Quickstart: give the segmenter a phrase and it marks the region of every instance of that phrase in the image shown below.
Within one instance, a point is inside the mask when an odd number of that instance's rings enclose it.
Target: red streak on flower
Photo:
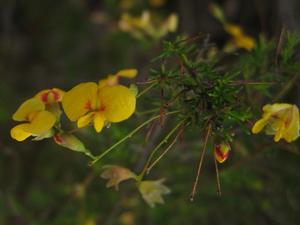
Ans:
[[[52,90],[51,92],[53,95],[55,101],[57,102],[60,98],[60,96],[59,92]]]
[[[99,109],[99,112],[101,112],[105,111],[105,106],[101,106]]]
[[[48,98],[49,92],[45,92],[45,93],[41,95],[41,100],[45,103],[49,102],[48,101]]]
[[[88,110],[91,110],[92,109],[91,102],[89,101],[85,104],[84,108]]]
[[[58,144],[62,144],[64,140],[62,138],[59,134],[57,134],[53,136],[54,141]]]

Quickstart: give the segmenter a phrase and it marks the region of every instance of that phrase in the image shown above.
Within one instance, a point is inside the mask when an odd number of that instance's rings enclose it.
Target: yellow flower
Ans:
[[[277,142],[282,138],[286,140],[287,142],[291,142],[295,140],[299,137],[299,111],[298,106],[284,103],[277,103],[272,105],[268,104],[263,107],[263,113],[262,118],[256,122],[252,128],[252,132],[255,134],[259,132],[265,127],[266,134],[270,135],[274,135],[274,141]]]
[[[127,13],[124,13],[121,17],[119,24],[120,29],[123,31],[131,33],[134,37],[138,38],[149,37],[154,39],[158,39],[166,35],[170,32],[174,32],[177,30],[178,22],[178,18],[177,14],[174,13],[164,20],[159,20],[161,19],[155,18],[149,11],[145,11],[140,15],[142,16],[134,17],[132,16]]]
[[[229,155],[229,151],[232,149],[230,149],[230,145],[224,142],[221,143],[215,146],[214,150],[214,154],[216,159],[219,163],[222,163],[226,161]]]
[[[33,97],[40,100],[44,103],[46,108],[45,109],[55,115],[57,121],[59,121],[61,113],[62,113],[59,103],[62,99],[65,92],[62,90],[57,88],[54,88],[50,89],[46,89],[41,91]]]
[[[99,81],[99,88],[101,88],[105,86],[111,86],[116,85],[118,84],[121,77],[129,78],[133,79],[132,78],[136,77],[137,73],[137,70],[135,69],[126,69],[118,71],[116,74],[112,75],[108,75],[108,77]]]
[[[248,51],[252,50],[255,46],[255,40],[251,37],[245,34],[240,26],[234,25],[236,24],[224,23],[224,28],[226,32],[232,36],[232,41],[234,45],[238,48],[242,48],[248,50]]]
[[[116,123],[125,120],[131,116],[135,110],[136,100],[134,93],[130,89],[126,87],[121,85],[107,86],[101,87],[94,82],[85,82],[87,83],[82,83],[74,87],[70,91],[66,92],[62,100],[62,105],[65,112],[68,118],[72,121],[77,121],[77,126],[80,128],[84,127],[93,122],[94,127],[97,132],[101,131],[106,121]]]
[[[13,120],[21,122],[27,122],[16,126],[12,128],[10,133],[12,138],[16,139],[18,141],[22,141],[31,136],[40,136],[44,134],[50,130],[54,125],[56,120],[55,116],[51,113],[45,110],[45,106],[42,101],[35,98],[31,98],[23,103],[16,111],[13,116]]]
[[[48,89],[40,91],[35,97],[39,99],[45,104],[51,104],[59,102],[62,100],[64,93],[64,91],[60,89],[56,88],[52,88],[54,89]]]

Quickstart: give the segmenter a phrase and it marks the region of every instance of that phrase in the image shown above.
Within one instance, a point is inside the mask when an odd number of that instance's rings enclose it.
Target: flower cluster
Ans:
[[[174,32],[177,30],[178,22],[178,18],[177,14],[172,14],[164,20],[163,21],[159,19],[158,19],[148,11],[144,11],[141,15],[136,17],[126,13],[123,14],[119,22],[119,26],[122,31],[127,32],[134,36],[134,37],[139,39],[147,37],[154,39],[160,39],[160,38],[165,36],[170,32]]]
[[[18,141],[22,141],[33,135],[37,140],[54,136],[55,141],[63,146],[68,145],[70,149],[78,151],[83,148],[74,147],[74,144],[78,142],[77,138],[67,135],[61,135],[60,116],[63,110],[70,121],[77,121],[77,127],[80,128],[86,127],[88,124],[93,123],[95,130],[99,133],[106,123],[113,123],[120,122],[129,118],[135,112],[136,98],[134,91],[127,87],[119,84],[120,77],[133,78],[137,75],[137,70],[133,69],[122,70],[113,75],[108,75],[107,79],[101,80],[97,83],[93,82],[88,82],[82,83],[76,86],[69,91],[65,92],[57,88],[43,90],[22,104],[13,115],[13,120],[23,123],[16,126],[11,129],[11,137]],[[66,140],[62,140],[62,137],[67,137]]]

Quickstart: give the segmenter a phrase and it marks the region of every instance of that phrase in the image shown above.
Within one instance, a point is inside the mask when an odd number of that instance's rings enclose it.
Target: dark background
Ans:
[[[134,67],[139,70],[139,80],[147,80],[150,60],[160,52],[160,43],[141,43],[129,35],[119,31],[116,25],[121,13],[117,1],[75,0],[56,1],[50,0],[1,0],[0,5],[0,199],[0,224],[7,225],[30,224],[80,224],[84,225],[103,224],[150,224],[231,224],[284,225],[300,224],[300,175],[299,140],[291,147],[296,154],[288,152],[289,148],[281,142],[274,147],[269,139],[260,140],[259,136],[237,142],[233,147],[236,151],[227,163],[221,166],[222,198],[217,197],[214,171],[211,156],[207,157],[206,169],[201,176],[197,199],[192,203],[188,202],[191,189],[200,147],[200,138],[193,130],[168,158],[158,166],[150,177],[154,179],[165,177],[166,183],[173,192],[166,197],[166,203],[153,209],[147,206],[129,182],[118,192],[105,188],[105,181],[87,167],[88,160],[82,155],[65,150],[55,144],[50,140],[18,143],[10,138],[9,130],[15,123],[11,120],[11,116],[20,103],[32,96],[41,89],[57,87],[67,90],[78,83],[85,81],[96,81],[108,74],[124,68]],[[269,38],[278,36],[283,26],[292,31],[297,31],[300,27],[300,0],[251,0],[215,1],[221,5],[229,21],[240,24],[248,34],[258,39],[259,34]],[[208,0],[169,0],[162,8],[150,8],[166,16],[171,12],[177,12],[179,16],[179,33],[195,35],[200,32],[209,34],[217,44],[222,45],[228,37],[224,32],[220,23],[211,16],[208,10]],[[142,147],[143,136],[141,135],[134,138],[111,156],[104,163],[118,164],[138,170],[144,162],[143,150],[151,147],[151,143]],[[144,119],[136,118],[96,135],[91,129],[80,134],[96,153],[120,138]],[[104,13],[109,19],[104,23],[97,23],[92,19],[99,12]],[[85,195],[78,194],[78,188],[82,183],[86,184]],[[143,8],[149,8],[147,1],[140,1]]]

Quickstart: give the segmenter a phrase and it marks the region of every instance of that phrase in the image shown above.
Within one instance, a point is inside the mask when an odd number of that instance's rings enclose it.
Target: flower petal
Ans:
[[[39,100],[34,98],[32,98],[26,101],[22,104],[21,105],[13,115],[13,120],[18,121],[29,121],[29,115],[36,112],[41,111],[45,109],[45,105]]]
[[[99,97],[101,105],[104,109],[104,115],[107,120],[111,122],[119,122],[124,120],[130,117],[133,113],[135,111],[136,99],[133,92],[128,88],[124,86],[120,85],[117,85],[113,86],[107,86],[102,89],[99,93]]]
[[[135,69],[123,69],[125,70],[121,70],[116,73],[116,76],[119,76],[128,78],[132,78],[136,77],[137,73],[137,70]]]
[[[104,113],[96,113],[94,117],[94,127],[96,131],[97,132],[99,133],[102,129],[104,125],[105,119],[104,115],[102,114]]]
[[[282,124],[277,131],[274,137],[274,141],[277,142],[282,138],[284,131],[284,125],[282,122]]]
[[[62,90],[58,88],[54,88],[52,89],[48,89],[40,91],[39,93],[35,95],[35,98],[37,98],[46,104],[51,104],[56,102],[60,102],[62,99],[65,92]]]
[[[119,81],[119,77],[115,75],[108,75],[106,79],[101,79],[98,84],[99,85],[99,89],[100,89],[106,86],[110,86],[117,85]]]
[[[31,133],[37,136],[38,136],[45,133],[47,131],[52,128],[56,121],[56,120],[55,116],[51,113],[47,111],[40,111],[42,112],[38,112],[33,118],[31,122],[25,127],[24,125],[23,130],[26,132]]]
[[[283,103],[276,103],[271,105],[269,104],[268,104],[263,107],[263,111],[266,112],[272,113],[276,113],[280,111],[282,111],[291,107],[293,106],[291,104]]]
[[[65,112],[67,116],[71,121],[75,121],[92,109],[94,106],[95,108],[96,101],[95,103],[98,88],[97,84],[93,82],[85,82],[87,83],[82,83],[76,86],[69,91],[65,93],[65,94],[62,100],[62,105]]]
[[[12,138],[18,141],[23,141],[28,138],[28,137],[32,135],[31,133],[24,131],[24,128],[28,128],[26,127],[30,124],[26,123],[25,124],[21,124],[16,126],[11,129],[10,134]]]
[[[299,128],[300,130],[299,123],[299,108],[298,110],[297,106],[293,105],[291,115],[290,121],[283,136],[283,137],[287,142],[291,142],[295,140],[299,137]]]
[[[80,128],[86,127],[94,118],[95,114],[95,112],[91,112],[79,118],[77,122],[77,127]]]
[[[252,128],[252,133],[253,133],[255,134],[260,132],[266,125],[268,121],[268,119],[264,118],[259,120],[254,124],[254,126]]]

